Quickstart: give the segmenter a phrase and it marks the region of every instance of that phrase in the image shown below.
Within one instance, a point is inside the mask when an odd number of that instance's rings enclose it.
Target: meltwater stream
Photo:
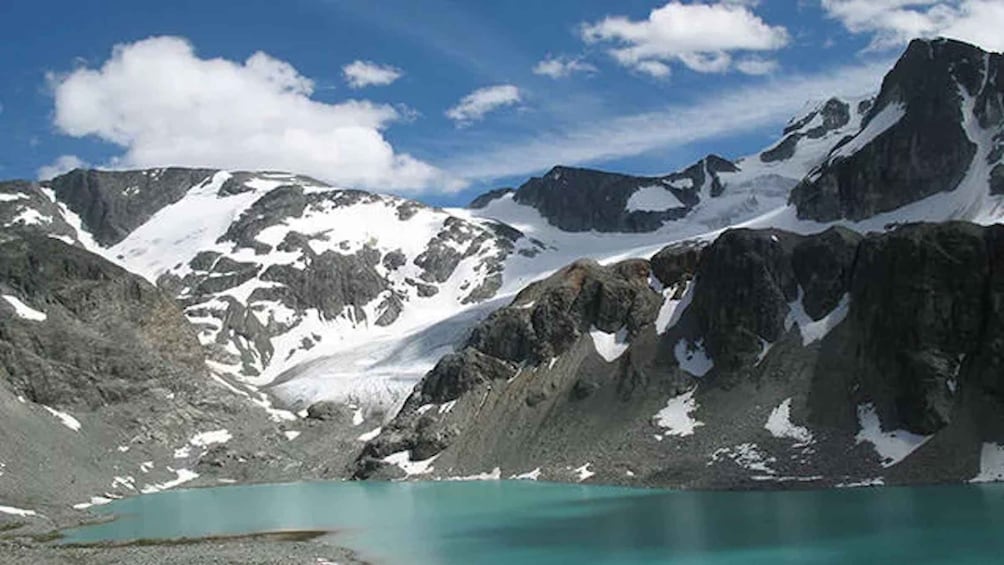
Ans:
[[[512,564],[770,564],[925,563],[980,564],[1004,561],[1004,485],[926,487],[770,492],[722,492],[668,491],[524,482],[432,482],[422,483],[324,482],[228,487],[171,491],[118,501],[97,510],[118,516],[114,521],[67,531],[66,542],[118,541],[144,539],[192,538],[290,530],[323,530],[332,532],[327,541],[357,550],[373,562],[395,565]]]

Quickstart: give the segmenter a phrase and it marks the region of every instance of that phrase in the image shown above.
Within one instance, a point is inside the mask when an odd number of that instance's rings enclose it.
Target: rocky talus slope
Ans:
[[[601,482],[715,488],[961,481],[984,478],[980,457],[1004,440],[1004,396],[1001,392],[1001,318],[1004,230],[963,223],[909,225],[886,234],[860,235],[838,227],[809,237],[776,230],[729,230],[708,247],[675,246],[647,260],[633,260],[606,266],[581,261],[526,289],[511,304],[476,327],[461,352],[443,359],[416,389],[397,418],[366,446],[356,465],[356,476],[461,475],[538,476],[561,480],[590,478]]]

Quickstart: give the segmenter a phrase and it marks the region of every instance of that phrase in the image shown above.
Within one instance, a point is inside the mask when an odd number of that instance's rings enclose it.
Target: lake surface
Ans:
[[[525,482],[487,482],[378,483],[323,482],[168,491],[119,501],[95,510],[119,516],[112,522],[68,531],[68,542],[216,536],[282,530],[333,530],[330,542],[360,551],[364,557],[390,565],[516,564],[709,564],[714,565],[892,563],[997,563],[1004,559],[1004,485],[895,488],[776,492],[716,492],[666,491]]]

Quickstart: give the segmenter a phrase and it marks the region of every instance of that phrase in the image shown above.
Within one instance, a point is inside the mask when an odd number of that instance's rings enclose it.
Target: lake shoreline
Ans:
[[[315,564],[334,563],[341,565],[372,565],[353,550],[323,541],[331,532],[272,532],[244,535],[158,540],[139,540],[127,542],[58,545],[45,540],[45,535],[35,534],[19,535],[16,530],[6,532],[7,536],[0,536],[0,552],[4,557],[4,563],[44,564],[49,563],[72,563],[86,565],[96,565],[110,563],[127,563],[140,565],[233,562],[248,564],[266,564],[288,562],[298,562]]]

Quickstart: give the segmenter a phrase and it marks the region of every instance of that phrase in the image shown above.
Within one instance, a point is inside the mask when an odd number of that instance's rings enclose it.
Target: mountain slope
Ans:
[[[888,265],[903,265],[887,247],[912,257],[909,269],[932,265],[965,271],[972,296],[992,300],[978,285],[993,285],[983,268],[997,254],[995,231],[955,226],[867,237],[909,222],[962,219],[990,225],[1003,215],[1000,57],[957,42],[939,40],[914,42],[874,96],[808,104],[768,149],[733,161],[712,155],[674,173],[644,177],[560,166],[514,190],[491,191],[464,209],[436,209],[402,198],[339,188],[290,173],[201,170],[77,171],[44,183],[0,182],[0,229],[35,235],[33,246],[57,240],[104,257],[155,284],[180,305],[206,355],[207,378],[268,411],[281,430],[308,434],[311,474],[338,474],[359,449],[366,449],[353,471],[362,476],[432,468],[440,475],[489,472],[498,466],[516,475],[544,465],[548,477],[574,479],[587,461],[601,467],[604,481],[637,477],[651,484],[753,485],[752,465],[773,469],[767,482],[901,479],[913,454],[891,471],[859,435],[902,447],[934,434],[917,456],[961,433],[959,466],[949,470],[940,454],[928,479],[971,479],[979,443],[996,445],[989,423],[961,432],[948,412],[983,413],[944,392],[960,346],[937,332],[915,343],[888,343],[910,370],[844,335],[873,325],[853,302],[878,304],[861,279],[907,294],[911,287]],[[928,291],[947,297],[944,307],[995,327],[947,282],[925,272]],[[881,384],[855,383],[862,396],[848,395],[839,362],[853,346],[863,348],[852,371]],[[923,297],[915,297],[894,323],[929,325]],[[661,449],[668,437],[678,438],[687,463],[677,467]],[[930,250],[940,248],[959,253],[956,268],[941,262]],[[942,388],[933,392],[903,376],[921,373]],[[991,352],[995,335],[966,335]],[[35,310],[29,296],[6,314]],[[809,434],[818,442],[818,458],[807,457]],[[629,446],[638,453],[637,466],[619,455]],[[834,415],[819,407],[838,395]],[[875,260],[865,272],[859,261],[874,251]],[[332,450],[320,430],[341,442]],[[288,411],[272,409],[273,395]]]
[[[524,290],[512,303],[476,327],[460,353],[444,358],[419,386],[394,421],[366,446],[356,466],[357,477],[423,475],[444,476],[491,474],[510,477],[532,472],[535,477],[669,486],[751,488],[782,484],[834,485],[982,480],[995,471],[992,455],[1004,442],[1004,398],[1001,394],[998,309],[984,306],[999,303],[996,261],[1004,249],[999,229],[959,223],[911,225],[884,235],[861,236],[838,228],[807,237],[780,231],[729,230],[693,259],[694,247],[673,247],[649,261],[633,260],[608,266],[579,262]]]

